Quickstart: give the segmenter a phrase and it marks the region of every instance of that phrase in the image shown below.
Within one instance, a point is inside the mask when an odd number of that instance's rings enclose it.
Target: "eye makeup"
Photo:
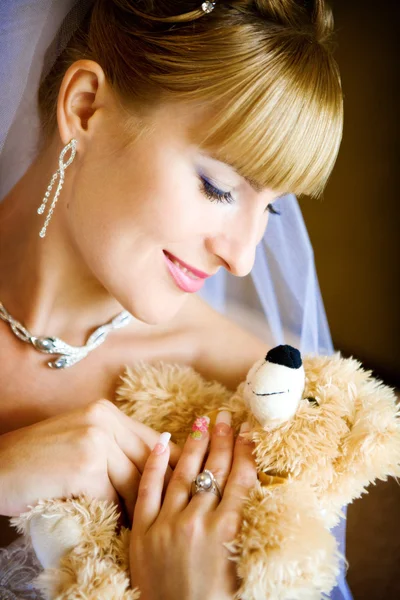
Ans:
[[[235,202],[235,201],[230,192],[225,192],[221,190],[216,187],[203,175],[199,175],[200,189],[201,193],[212,202],[227,204],[231,204]],[[280,215],[280,212],[275,209],[272,204],[268,204],[265,210],[275,215]]]

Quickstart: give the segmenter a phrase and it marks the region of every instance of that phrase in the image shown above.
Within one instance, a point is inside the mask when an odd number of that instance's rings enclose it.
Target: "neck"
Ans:
[[[124,309],[107,291],[88,269],[68,235],[64,220],[66,210],[60,210],[57,204],[45,238],[38,237],[47,212],[38,216],[37,211],[52,175],[56,169],[59,150],[53,146],[38,158],[0,204],[0,300],[9,313],[35,335],[51,335],[68,339],[69,343],[79,345],[85,343],[88,331],[106,322]],[[65,182],[59,201],[67,207],[74,177],[67,170]]]

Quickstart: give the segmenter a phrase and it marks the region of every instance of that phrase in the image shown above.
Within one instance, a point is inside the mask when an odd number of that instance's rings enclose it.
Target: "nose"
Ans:
[[[243,277],[249,274],[254,264],[255,259],[256,247],[262,238],[265,228],[266,223],[265,219],[260,218],[260,214],[250,214],[249,210],[245,215],[242,214],[233,220],[226,221],[219,232],[207,240],[208,244],[208,251],[217,256],[224,261],[225,268],[234,275],[239,277]]]

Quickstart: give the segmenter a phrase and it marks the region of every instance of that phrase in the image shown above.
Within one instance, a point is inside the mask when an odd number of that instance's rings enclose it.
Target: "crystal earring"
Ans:
[[[37,210],[37,214],[43,214],[53,186],[53,185],[59,175],[59,181],[53,200],[42,228],[39,234],[40,238],[44,238],[46,234],[46,230],[53,213],[56,204],[63,186],[65,176],[64,173],[66,168],[71,164],[75,157],[76,153],[77,140],[74,137],[62,150],[59,157],[59,167],[52,177],[49,185],[48,186],[41,205]],[[68,160],[64,164],[64,155],[71,149],[71,155]]]

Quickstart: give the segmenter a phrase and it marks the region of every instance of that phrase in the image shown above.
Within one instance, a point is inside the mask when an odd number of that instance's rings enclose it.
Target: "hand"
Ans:
[[[131,521],[141,474],[150,451],[160,434],[127,416],[108,400],[99,400],[86,406],[0,436],[0,515],[17,516],[42,498],[67,497],[84,493],[90,496],[118,503],[121,496]],[[181,451],[175,444],[170,443],[170,463],[174,467]],[[167,466],[167,482],[172,472]]]
[[[204,431],[200,439],[195,439],[189,435],[162,500],[163,482],[169,458],[169,447],[160,453],[163,447],[157,444],[147,460],[140,483],[134,514],[130,544],[131,587],[138,587],[141,593],[141,600],[175,600],[180,597],[189,600],[224,600],[232,597],[239,587],[234,562],[228,559],[229,551],[222,545],[236,537],[241,524],[241,509],[250,489],[254,486],[257,476],[253,454],[254,444],[239,435],[235,443],[232,429],[229,424],[220,422],[212,430],[210,451],[204,467],[213,473],[223,493],[221,501],[213,492],[199,492],[189,499],[189,493],[192,481],[202,470],[209,439],[209,431]]]

